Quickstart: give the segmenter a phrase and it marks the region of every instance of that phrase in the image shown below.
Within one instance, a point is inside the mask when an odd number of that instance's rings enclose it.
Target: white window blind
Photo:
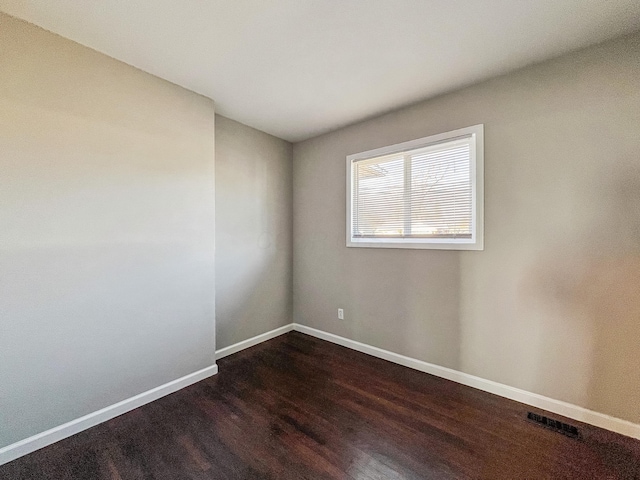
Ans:
[[[351,242],[379,241],[409,241],[413,243],[439,243],[456,242],[464,244],[476,243],[476,202],[474,198],[476,187],[476,138],[474,132],[429,142],[428,138],[421,141],[408,142],[412,148],[360,158],[352,158],[350,163],[351,191],[351,217],[349,223]]]

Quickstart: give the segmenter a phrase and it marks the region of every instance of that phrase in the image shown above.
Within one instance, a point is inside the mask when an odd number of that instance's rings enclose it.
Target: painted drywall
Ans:
[[[0,273],[0,448],[214,364],[215,339],[214,294],[214,102],[36,27],[0,13]]]
[[[640,341],[640,107],[640,34],[635,34],[510,74],[294,145],[294,321],[394,352],[568,402],[634,422],[640,422]],[[350,154],[481,123],[485,125],[485,251],[475,252],[349,248],[345,247],[345,157]],[[345,321],[337,320],[337,308],[345,308]]]
[[[292,322],[292,144],[221,116],[216,115],[216,261],[217,282],[216,289],[217,348],[223,348]]]

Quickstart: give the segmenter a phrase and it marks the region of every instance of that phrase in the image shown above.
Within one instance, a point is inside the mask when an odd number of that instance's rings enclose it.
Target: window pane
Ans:
[[[472,189],[470,173],[470,146],[468,142],[461,144],[455,141],[456,145],[442,145],[439,149],[428,152],[411,155],[411,206],[410,219],[412,236],[427,236],[463,238],[470,238],[472,225]]]
[[[384,158],[377,162],[356,162],[355,167],[355,200],[353,206],[353,236],[404,236],[404,159],[402,155],[389,158]]]
[[[386,237],[472,238],[472,211],[471,150],[470,138],[463,138],[381,157],[353,162],[353,183],[352,224],[354,237]]]

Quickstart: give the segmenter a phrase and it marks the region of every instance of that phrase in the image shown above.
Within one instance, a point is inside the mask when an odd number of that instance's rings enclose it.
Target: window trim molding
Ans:
[[[484,250],[484,124],[480,124],[468,127],[362,152],[346,156],[346,247],[422,249],[459,250]],[[353,188],[353,171],[352,166],[354,162],[427,146],[467,136],[471,136],[474,146],[471,150],[472,217],[472,239],[406,238],[402,239],[386,238],[377,238],[356,239],[352,236]]]

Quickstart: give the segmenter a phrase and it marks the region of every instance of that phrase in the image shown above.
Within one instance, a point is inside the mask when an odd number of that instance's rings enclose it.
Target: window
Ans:
[[[360,247],[483,250],[483,124],[348,156],[347,165],[347,247]]]

